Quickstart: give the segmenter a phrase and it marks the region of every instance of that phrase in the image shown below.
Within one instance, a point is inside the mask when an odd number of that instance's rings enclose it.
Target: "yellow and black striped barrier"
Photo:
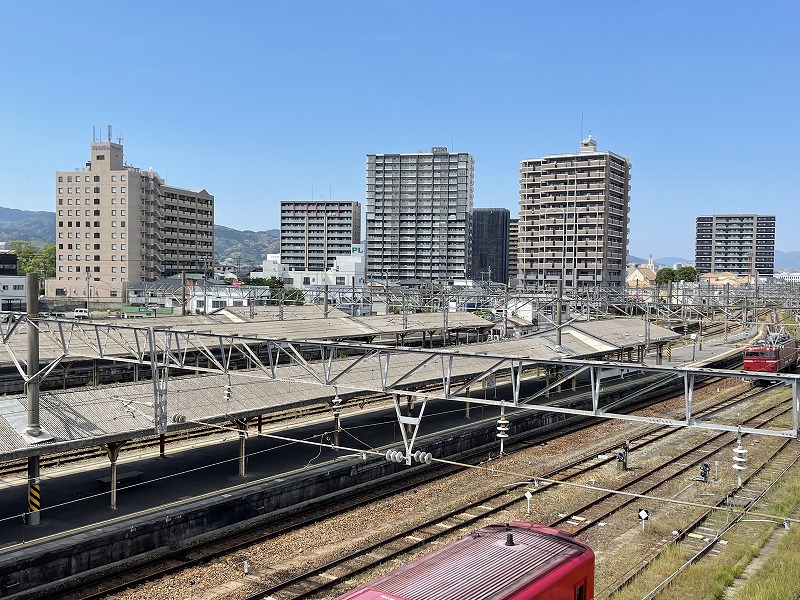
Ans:
[[[41,500],[40,485],[37,479],[29,484],[29,512],[34,513],[40,511],[41,507]]]
[[[671,345],[668,345],[667,348],[667,355],[668,361],[671,361]]]

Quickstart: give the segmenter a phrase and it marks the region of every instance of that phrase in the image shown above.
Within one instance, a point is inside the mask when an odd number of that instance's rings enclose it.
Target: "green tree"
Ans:
[[[11,241],[8,245],[10,251],[18,256],[18,271],[22,275],[32,272],[38,273],[42,277],[54,277],[56,272],[55,268],[56,264],[56,248],[55,244],[46,244],[40,249],[28,242],[20,241]]]
[[[666,283],[676,280],[676,271],[671,268],[667,267],[657,270],[655,282],[658,284]]]
[[[284,287],[283,281],[275,277],[265,278],[253,278],[245,277],[242,282],[246,285],[269,287],[273,289],[279,289]]]
[[[694,282],[698,280],[698,273],[695,267],[689,266],[684,266],[676,271],[675,274],[676,279],[681,281]]]

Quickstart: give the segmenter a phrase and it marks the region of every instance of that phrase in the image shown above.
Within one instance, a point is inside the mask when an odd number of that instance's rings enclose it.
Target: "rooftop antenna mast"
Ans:
[[[112,141],[112,127],[110,124],[106,127],[108,127],[108,142],[111,143]]]

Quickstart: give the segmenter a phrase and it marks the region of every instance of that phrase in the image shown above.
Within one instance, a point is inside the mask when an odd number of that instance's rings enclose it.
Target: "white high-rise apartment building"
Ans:
[[[125,165],[122,145],[109,142],[92,142],[91,158],[81,170],[56,172],[56,277],[50,293],[84,301],[124,301],[127,287],[188,271],[208,270],[213,261],[214,239],[214,197],[204,190],[189,190],[166,185],[156,172]]]
[[[430,153],[404,154],[367,154],[366,175],[366,274],[368,280],[394,280],[423,283],[450,282],[468,277],[471,260],[471,225],[474,197],[474,159],[469,153],[451,153],[444,147],[434,147]]]
[[[280,264],[294,271],[325,271],[333,267],[336,257],[351,256],[354,246],[360,246],[361,226],[361,204],[356,201],[333,200],[323,201],[286,200],[281,202],[280,227]]]
[[[554,286],[559,279],[563,280],[565,291],[588,286],[622,286],[625,278],[628,236],[631,164],[628,159],[608,151],[598,151],[594,140],[590,137],[582,141],[580,153],[553,155],[521,161],[520,174],[520,206],[518,259],[520,286]]]

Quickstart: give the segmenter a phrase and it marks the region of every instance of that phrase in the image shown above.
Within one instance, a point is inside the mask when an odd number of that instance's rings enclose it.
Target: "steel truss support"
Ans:
[[[156,433],[165,433],[168,422],[167,390],[170,372],[227,374],[234,362],[245,363],[253,368],[237,368],[237,377],[285,381],[337,388],[339,393],[375,392],[410,396],[423,401],[447,400],[499,406],[504,402],[507,409],[550,411],[678,426],[736,431],[737,427],[694,418],[692,403],[695,385],[703,377],[737,378],[772,381],[776,385],[789,387],[786,400],[792,404],[793,420],[792,430],[741,429],[746,433],[798,438],[798,375],[786,375],[613,361],[593,361],[578,359],[547,359],[472,352],[462,345],[457,349],[396,348],[357,342],[328,342],[280,339],[174,330],[166,328],[79,322],[39,321],[38,328],[51,342],[51,357],[41,357],[41,362],[50,361],[39,373],[48,374],[60,360],[66,362],[81,357],[149,365],[153,373],[154,417]],[[681,420],[614,413],[616,402],[602,405],[601,382],[637,373],[651,375],[650,389],[655,389],[665,381],[683,378],[685,409]],[[581,410],[536,403],[547,391],[579,377],[591,385],[591,409]],[[520,392],[522,380],[547,369],[557,371],[567,378],[550,383],[537,394],[523,399]],[[470,398],[466,390],[498,376],[507,379],[510,385],[499,398]],[[14,356],[14,344],[8,340],[3,346]],[[638,391],[627,395],[628,400],[645,391]]]

